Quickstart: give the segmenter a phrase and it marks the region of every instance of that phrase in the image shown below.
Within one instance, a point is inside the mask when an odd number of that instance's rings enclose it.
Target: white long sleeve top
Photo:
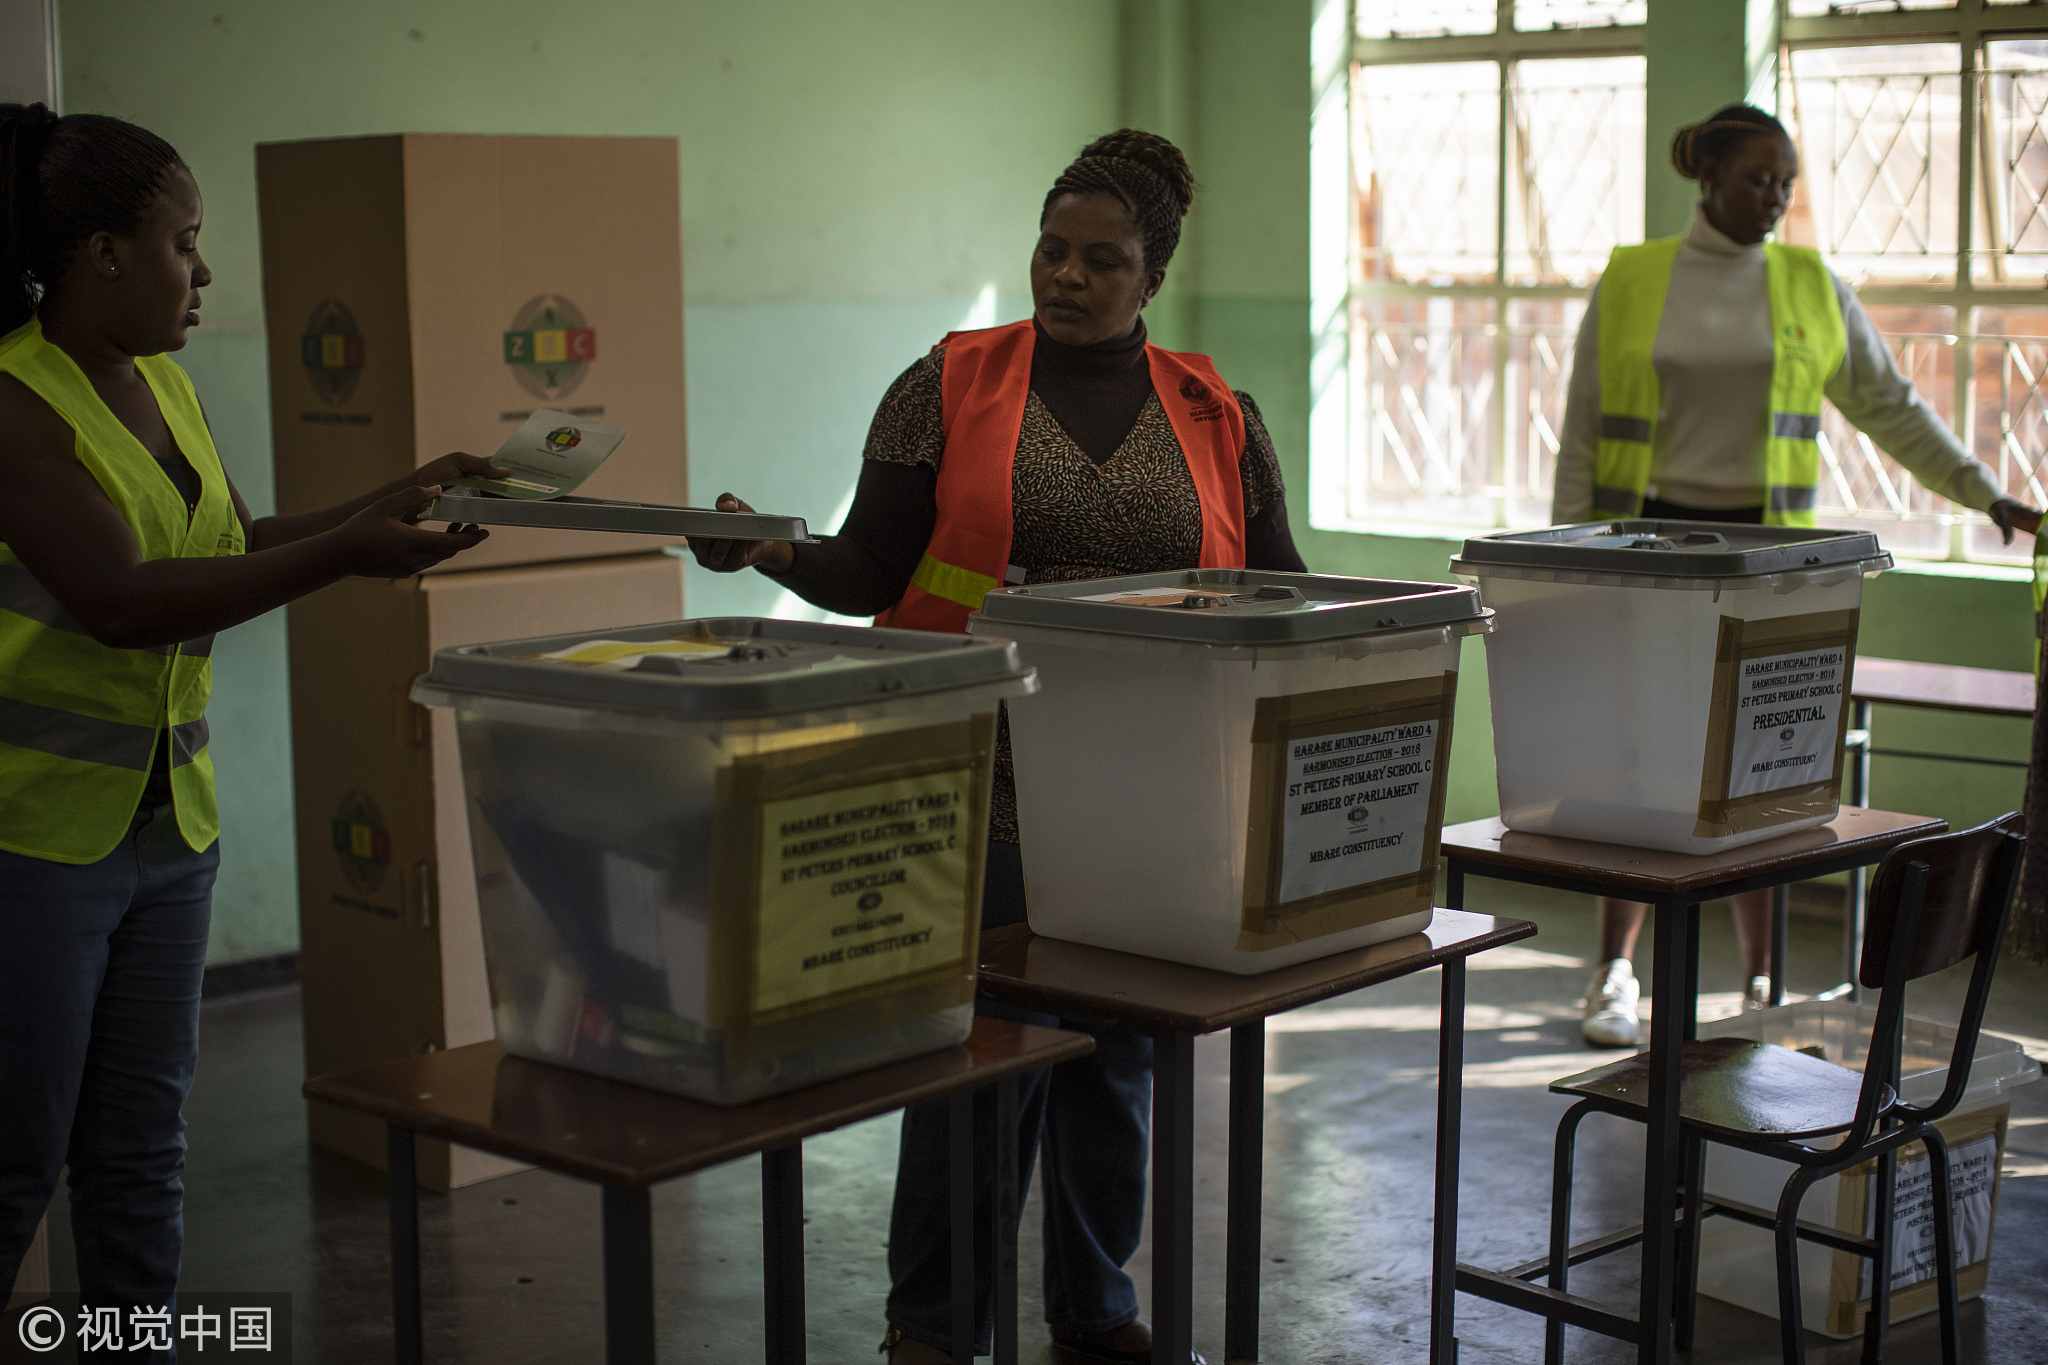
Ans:
[[[1774,352],[1763,248],[1733,242],[1696,210],[1695,221],[1677,253],[1652,357],[1660,386],[1661,410],[1653,438],[1650,496],[1703,510],[1754,507],[1765,502],[1760,445],[1768,407]],[[1846,332],[1844,360],[1825,385],[1825,396],[1875,443],[1933,492],[1975,510],[1986,511],[2003,493],[1989,467],[1974,458],[1899,372],[1889,349],[1848,287],[1832,274]],[[1589,520],[1601,408],[1597,285],[1579,330],[1554,485],[1553,524]]]

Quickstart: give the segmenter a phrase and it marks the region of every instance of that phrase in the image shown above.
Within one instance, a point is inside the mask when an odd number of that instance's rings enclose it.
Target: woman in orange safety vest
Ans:
[[[1161,287],[1195,188],[1185,158],[1164,138],[1127,129],[1096,140],[1059,176],[1045,198],[1030,268],[1034,316],[1006,326],[951,334],[890,386],[871,425],[854,500],[840,534],[813,545],[722,541],[697,543],[698,561],[717,572],[756,568],[808,602],[901,628],[959,632],[984,594],[998,586],[1208,567],[1303,570],[1289,532],[1278,460],[1256,405],[1224,382],[1208,358],[1150,345],[1141,312]],[[1097,1053],[1031,1079],[1021,1101],[1020,1157],[1027,1173],[1044,1133],[1045,1311],[1062,1364],[1148,1361],[1150,1342],[1125,1265],[1142,1237],[1151,1089],[1151,1040],[1131,1030],[1063,1020],[1098,1036]],[[891,1365],[933,1365],[950,1360],[945,1106],[911,1109],[905,1120],[889,1249],[888,1351]],[[999,733],[983,926],[991,929],[1025,917],[1018,825],[1006,724]],[[990,1267],[981,1265],[976,1305],[984,1351],[990,1327]],[[993,1100],[978,1095],[976,1151],[992,1150]],[[977,1202],[989,1198],[989,1171],[977,1170]],[[718,506],[745,509],[730,493]]]

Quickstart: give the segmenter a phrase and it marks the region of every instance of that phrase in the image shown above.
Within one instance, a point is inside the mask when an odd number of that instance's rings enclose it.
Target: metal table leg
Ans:
[[[974,1216],[974,1153],[973,1131],[974,1091],[962,1091],[948,1098],[948,1109],[952,1356],[958,1362],[974,1358],[977,1295]]]
[[[420,1277],[419,1228],[415,1137],[411,1131],[392,1124],[387,1127],[387,1161],[391,1240],[395,1358],[399,1365],[419,1365],[423,1358],[423,1340]]]
[[[1183,1032],[1165,1032],[1155,1038],[1153,1129],[1153,1365],[1186,1365],[1192,1348],[1192,1210],[1194,1195],[1193,1131],[1194,1036]]]
[[[602,1186],[602,1229],[606,1358],[608,1365],[650,1365],[655,1359],[651,1216],[651,1198],[647,1187]]]
[[[1780,885],[1771,889],[1770,918],[1769,1004],[1774,1007],[1784,1004],[1789,966],[1789,886]]]
[[[1859,1000],[1858,970],[1862,953],[1867,911],[1867,873],[1863,867],[1849,869],[1844,932],[1844,963],[1843,980],[1847,987],[1847,999]],[[1871,702],[1857,699],[1853,706],[1853,725],[1862,734],[1863,742],[1857,749],[1850,771],[1850,801],[1851,805],[1867,807],[1870,800],[1872,731]]]
[[[1646,1143],[1646,1163],[1642,1207],[1644,1238],[1638,1322],[1639,1340],[1638,1360],[1646,1365],[1670,1365],[1673,1347],[1672,1322],[1675,1239],[1673,1212],[1681,1164],[1679,1110],[1680,1052],[1693,1002],[1687,999],[1686,917],[1698,915],[1697,904],[1674,899],[1654,903],[1655,952]]]
[[[1442,967],[1437,1104],[1435,1191],[1431,1283],[1430,1365],[1456,1365],[1459,1349],[1455,1332],[1455,1289],[1462,1107],[1462,1073],[1466,978],[1466,959],[1454,957]]]
[[[995,1146],[991,1215],[993,1219],[993,1365],[1016,1365],[1018,1358],[1018,1231],[1020,1223],[1018,1165],[1018,1081],[1012,1076],[995,1085]],[[971,1353],[955,1359],[971,1360]]]
[[[1256,1365],[1259,1354],[1264,1085],[1266,1029],[1263,1020],[1234,1027],[1231,1031],[1229,1107],[1225,1322],[1225,1359],[1228,1365]]]
[[[798,1142],[762,1152],[765,1336],[768,1365],[802,1365],[806,1357],[802,1147]]]
[[[1675,1271],[1673,1281],[1675,1346],[1680,1350],[1691,1350],[1696,1320],[1695,1271],[1701,1242],[1698,1222],[1688,1219],[1679,1235],[1674,1256]],[[1700,915],[1696,909],[1684,919],[1684,977],[1682,1003],[1683,1042],[1697,1039],[1698,1025]],[[1680,1132],[1680,1160],[1677,1172],[1683,1191],[1689,1194],[1704,1180],[1704,1146],[1696,1137]],[[1784,951],[1782,888],[1773,888],[1774,947],[1773,966],[1773,993],[1779,995]],[[1685,1206],[1691,1208],[1698,1202],[1690,1199]]]
[[[1464,890],[1465,872],[1462,864],[1458,857],[1447,855],[1445,859],[1445,908],[1457,910],[1464,910]]]

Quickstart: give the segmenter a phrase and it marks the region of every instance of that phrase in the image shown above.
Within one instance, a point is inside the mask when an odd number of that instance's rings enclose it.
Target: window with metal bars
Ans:
[[[1350,404],[1341,476],[1315,479],[1317,524],[1372,529],[1525,526],[1544,523],[1578,318],[1610,248],[1641,239],[1645,139],[1639,0],[1357,0],[1351,73]],[[1891,342],[1902,371],[2017,499],[2048,503],[2048,295],[2048,8],[2041,0],[1788,0],[1777,72],[1778,109],[1799,144],[1804,175],[1783,237],[1822,249]],[[2017,560],[1988,522],[1929,493],[1830,408],[1824,426],[1820,513],[1827,524],[1869,526],[1901,553],[1934,558]]]

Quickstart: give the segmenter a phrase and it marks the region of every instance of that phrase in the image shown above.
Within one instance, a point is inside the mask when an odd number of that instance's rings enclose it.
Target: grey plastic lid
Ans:
[[[495,697],[594,709],[628,709],[694,721],[766,716],[874,703],[981,686],[1030,691],[1036,678],[1011,643],[916,631],[888,630],[734,616],[440,649],[414,688],[414,699],[431,706],[451,706],[468,697]],[[630,667],[609,667],[545,657],[601,643],[645,644],[651,652]]]
[[[566,496],[550,499],[509,498],[474,492],[444,492],[421,515],[420,520],[678,536],[773,541],[807,542],[810,538],[805,518]]]
[[[1065,629],[1176,641],[1230,645],[1307,643],[1347,639],[1415,628],[1479,622],[1483,613],[1476,588],[1416,581],[1364,579],[1253,570],[1190,570],[1003,589],[987,594],[978,619],[994,631],[1012,625]]]
[[[1467,540],[1451,567],[1457,572],[1479,571],[1489,566],[1682,577],[1729,578],[1848,566],[1890,559],[1873,533],[1636,518],[1578,524],[1528,532],[1505,533]]]

